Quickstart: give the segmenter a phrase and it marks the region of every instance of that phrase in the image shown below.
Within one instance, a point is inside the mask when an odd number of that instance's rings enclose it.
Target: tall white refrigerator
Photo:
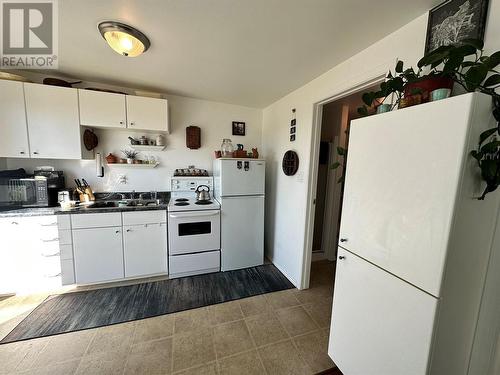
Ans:
[[[215,160],[213,165],[214,183],[214,195],[221,205],[221,270],[225,271],[250,267],[264,264],[264,212],[265,190],[265,161],[261,159],[250,159],[220,158]]]
[[[500,255],[500,247],[494,245],[495,232],[500,230],[497,220],[500,201],[500,192],[490,193],[483,202],[476,199],[483,190],[477,166],[469,152],[476,148],[481,132],[494,126],[491,97],[482,94],[467,94],[352,121],[335,281],[329,354],[345,375],[379,374],[384,375],[480,375],[489,374],[485,358],[492,356],[500,326],[500,298],[487,287],[487,275],[499,275],[490,260]]]

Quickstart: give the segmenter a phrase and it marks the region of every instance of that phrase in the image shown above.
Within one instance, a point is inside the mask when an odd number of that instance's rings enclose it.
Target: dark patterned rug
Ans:
[[[0,342],[1,344],[104,326],[157,316],[225,302],[266,293],[289,289],[294,287],[274,265],[268,264],[260,266],[238,270],[201,275],[123,286],[76,292],[50,296],[37,307]]]

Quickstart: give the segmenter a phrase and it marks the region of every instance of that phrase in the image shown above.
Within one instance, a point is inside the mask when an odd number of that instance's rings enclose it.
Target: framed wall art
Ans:
[[[458,45],[465,39],[475,39],[484,40],[484,37],[489,0],[448,0],[429,11],[425,51],[426,54],[443,45]]]
[[[232,135],[239,136],[245,136],[246,132],[246,126],[245,122],[232,121]]]

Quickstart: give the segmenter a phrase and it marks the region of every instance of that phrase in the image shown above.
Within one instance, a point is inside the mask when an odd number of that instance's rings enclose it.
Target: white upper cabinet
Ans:
[[[32,158],[81,159],[82,155],[81,150],[78,99],[77,89],[67,88],[37,84],[25,83],[24,85],[30,149]]]
[[[24,99],[23,83],[14,81],[0,80],[0,157],[29,157],[28,136],[26,122],[26,115]]]
[[[127,114],[128,128],[130,129],[169,132],[168,109],[168,102],[166,99],[152,98],[126,95]]]
[[[126,114],[125,95],[112,93],[94,91],[90,90],[78,89],[80,112],[80,124],[93,127],[118,128],[126,128]]]

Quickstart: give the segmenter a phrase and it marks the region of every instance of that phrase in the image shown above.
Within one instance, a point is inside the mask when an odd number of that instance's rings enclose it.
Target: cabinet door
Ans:
[[[473,95],[461,95],[447,100],[437,101],[353,121],[351,125],[344,197],[343,202],[340,237],[345,240],[341,246],[436,296],[439,297],[448,242],[462,163],[469,151],[464,148],[468,131]],[[428,140],[431,134],[438,142]]]
[[[392,375],[410,374],[415,375],[425,375],[428,363],[433,330],[433,324],[437,303],[437,299],[351,253],[339,248],[335,282],[330,338],[328,352],[330,356],[344,374],[355,375],[375,374]]]
[[[77,90],[68,88],[36,84],[24,83],[29,137],[31,157],[38,158],[82,159],[81,148]]]
[[[145,275],[163,273],[167,273],[167,232],[165,223],[159,223],[155,224],[151,224],[124,226],[124,249],[125,277],[141,276]]]
[[[122,232],[121,227],[109,227],[107,228],[101,228],[81,229],[73,230],[73,238],[75,271],[76,283],[81,284],[92,283],[110,280],[119,279],[124,277],[122,239]]]
[[[24,98],[23,83],[14,81],[0,80],[0,130],[1,134],[0,139],[0,157],[29,157],[28,136],[26,122],[26,112]]]
[[[2,235],[2,244],[0,247],[0,296],[18,293],[18,282],[22,277],[19,272],[23,270],[20,267],[20,260],[21,256],[20,251],[23,246],[23,240],[24,238],[17,218],[0,218],[0,232]]]
[[[118,128],[126,128],[126,116],[125,95],[121,94],[110,93],[79,89],[78,92],[79,98],[80,120],[80,124],[95,127]]]
[[[168,102],[164,99],[142,97],[126,95],[128,128],[140,130],[148,130],[168,132],[169,131],[168,122]]]

